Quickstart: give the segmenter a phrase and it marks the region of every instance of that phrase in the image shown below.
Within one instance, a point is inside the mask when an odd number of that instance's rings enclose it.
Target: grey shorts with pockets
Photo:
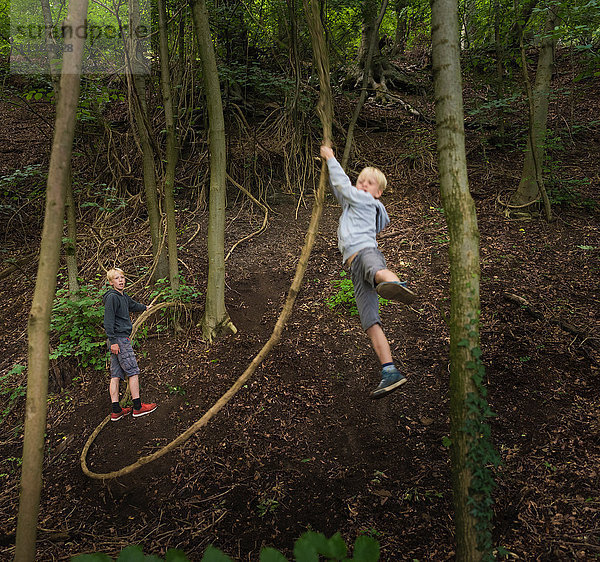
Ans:
[[[111,378],[120,378],[121,380],[125,380],[125,374],[129,377],[140,374],[140,370],[129,338],[125,337],[118,337],[117,340],[120,350],[118,354],[111,353],[110,370],[110,374]],[[108,347],[110,351],[111,344],[108,341]]]
[[[376,323],[381,324],[381,319],[379,313],[379,304],[378,295],[375,289],[375,274],[379,271],[387,268],[385,258],[378,248],[374,247],[371,247],[360,250],[352,262],[350,268],[351,278],[353,283],[356,302],[360,317],[362,327],[365,331]]]

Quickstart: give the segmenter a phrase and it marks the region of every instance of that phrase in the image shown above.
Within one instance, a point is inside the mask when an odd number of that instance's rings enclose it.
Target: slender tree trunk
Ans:
[[[175,294],[179,288],[179,276],[174,197],[174,188],[175,172],[179,155],[177,143],[169,62],[167,17],[164,0],[158,0],[158,8],[161,81],[166,127],[166,157],[165,180],[165,209],[167,225],[167,240],[169,263],[169,276],[172,290]]]
[[[502,5],[500,0],[494,0],[494,39],[496,59],[496,75],[497,79],[496,96],[497,100],[501,101],[504,97],[504,52],[500,33],[500,29],[502,13]],[[500,103],[497,110],[498,128],[498,136],[503,139],[505,132],[505,120],[504,111]]]
[[[68,180],[80,85],[80,79],[83,44],[82,34],[73,32],[71,40],[74,50],[64,52],[61,82],[61,95],[58,101],[54,136],[48,176],[45,214],[36,284],[28,324],[28,373],[21,485],[15,552],[15,561],[26,562],[35,560],[37,525],[40,495],[42,486],[42,468],[46,423],[49,353],[49,330],[50,318],[55,291],[63,226],[66,184]],[[88,0],[71,0],[64,25],[73,29],[83,29],[87,14]]]
[[[361,38],[356,59],[356,69],[368,75],[372,70],[371,65],[367,66],[367,56],[369,52],[370,45],[370,41],[373,35],[378,33],[378,29],[374,30],[374,24],[377,20],[377,0],[363,0],[361,6],[362,25],[361,30]],[[371,62],[376,52],[371,53]]]
[[[396,0],[394,7],[396,14],[396,22],[394,39],[394,43],[392,51],[393,55],[403,54],[405,50],[407,35],[407,18],[405,14],[402,14],[403,10],[407,7],[408,1],[406,0]]]
[[[288,110],[291,117],[291,122],[295,127],[298,123],[297,115],[298,109],[298,104],[301,92],[301,66],[300,55],[298,51],[299,42],[298,41],[298,23],[296,17],[296,7],[295,0],[286,0],[288,25],[289,25],[289,54],[290,62],[294,77],[295,83],[294,92],[288,105]]]
[[[223,335],[237,331],[230,319],[226,309],[224,299],[225,277],[224,244],[226,189],[226,139],[220,86],[215,54],[212,42],[207,9],[204,0],[190,0],[190,4],[203,71],[209,122],[210,172],[209,222],[208,227],[208,251],[209,265],[205,311],[202,322],[203,337],[210,342]]]
[[[60,59],[58,53],[56,41],[51,31],[53,28],[53,20],[49,0],[40,0],[44,23],[46,29],[45,38],[45,42],[50,74],[55,95],[58,96],[60,85]]]
[[[551,80],[553,68],[554,49],[556,40],[553,31],[557,21],[557,14],[553,7],[549,6],[539,55],[534,89],[532,94],[526,66],[524,60],[524,77],[528,95],[530,120],[526,151],[521,179],[518,187],[511,199],[511,205],[525,205],[538,199],[541,195],[544,201],[547,218],[551,220],[551,210],[543,182],[542,171],[545,151],[544,146],[547,129],[547,120]]]
[[[72,182],[72,171],[70,167],[67,180],[66,189],[66,199],[65,203],[66,207],[67,239],[64,244],[66,259],[69,291],[71,295],[76,294],[80,288],[78,278],[77,251],[77,239],[76,210]]]
[[[342,168],[346,168],[350,154],[353,138],[354,129],[366,98],[369,76],[369,72],[365,71],[363,74],[361,93],[349,125],[346,141],[341,164]],[[379,29],[387,8],[388,0],[383,0],[379,14],[371,26],[371,31],[370,42],[365,62],[365,69],[370,69],[373,56],[377,45]]]
[[[76,249],[77,228],[76,223],[76,214],[72,184],[72,173],[70,169],[68,176],[66,191],[66,206],[67,240],[64,245],[66,258],[69,292],[73,295],[79,291],[78,272]],[[56,41],[50,32],[53,28],[53,21],[50,7],[49,0],[40,0],[46,31],[46,48],[47,52],[49,69],[52,81],[55,99],[58,100],[60,93],[60,61],[58,57]]]
[[[459,43],[462,50],[470,50],[471,46],[472,28],[471,22],[474,18],[473,14],[474,10],[474,3],[470,0],[462,0],[463,7],[462,12],[462,28],[461,39]]]
[[[181,9],[179,16],[177,38],[176,42],[177,46],[176,53],[176,61],[174,73],[174,79],[172,82],[172,104],[175,109],[175,113],[179,114],[179,101],[182,97],[178,89],[182,82],[186,69],[186,46],[185,37],[187,14],[188,13],[186,9]]]
[[[527,27],[534,11],[536,8],[539,0],[523,0],[518,6],[516,1],[515,4],[514,22],[507,35],[506,44],[511,48],[518,48],[522,34],[522,29]]]
[[[129,10],[129,24],[130,34],[128,38],[129,42],[127,75],[129,80],[134,117],[140,142],[143,162],[143,171],[144,185],[152,245],[153,256],[156,262],[156,266],[153,276],[153,280],[168,278],[169,270],[165,245],[162,238],[161,215],[157,187],[154,150],[152,145],[151,130],[148,117],[145,90],[144,69],[144,54],[140,51],[139,44],[134,31],[138,29],[140,23],[139,6],[138,0],[128,0]]]
[[[432,51],[437,128],[437,149],[442,199],[450,236],[451,311],[450,332],[450,401],[452,468],[457,549],[455,558],[459,562],[476,562],[482,557],[477,547],[476,521],[470,512],[468,501],[472,475],[467,465],[467,456],[471,442],[464,429],[469,414],[466,404],[467,395],[477,391],[467,364],[473,360],[472,350],[479,347],[478,315],[479,307],[479,237],[474,204],[469,191],[464,140],[464,122],[460,62],[459,30],[456,0],[432,0]]]

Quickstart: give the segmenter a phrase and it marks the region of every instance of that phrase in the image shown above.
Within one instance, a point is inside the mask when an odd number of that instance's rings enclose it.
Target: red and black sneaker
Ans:
[[[141,408],[138,410],[134,409],[133,412],[133,417],[138,417],[143,416],[152,412],[157,408],[157,404],[155,403],[142,403]]]
[[[111,413],[111,421],[114,422],[121,420],[124,417],[130,414],[132,409],[129,407],[125,407],[127,408],[122,408],[121,412],[117,413]]]

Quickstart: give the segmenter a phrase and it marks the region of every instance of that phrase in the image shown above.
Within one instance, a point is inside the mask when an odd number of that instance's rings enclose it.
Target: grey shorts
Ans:
[[[351,278],[353,283],[356,302],[360,317],[362,327],[365,331],[376,323],[381,324],[381,319],[379,313],[379,304],[378,295],[375,289],[375,274],[379,271],[387,268],[385,258],[378,248],[373,247],[360,250],[352,262],[350,268]]]
[[[140,370],[129,338],[125,337],[120,337],[116,339],[121,351],[117,354],[111,353],[110,368],[110,374],[111,378],[120,378],[121,380],[125,380],[125,374],[129,377],[140,374]],[[109,352],[111,344],[108,342]]]

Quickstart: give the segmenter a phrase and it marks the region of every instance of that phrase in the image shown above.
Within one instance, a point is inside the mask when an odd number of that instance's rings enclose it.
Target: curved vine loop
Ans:
[[[533,212],[528,210],[530,208],[540,203],[540,198],[528,202],[523,204],[516,204],[510,203],[502,199],[502,194],[498,194],[496,201],[496,205],[504,208],[502,213],[507,220],[516,221],[526,221],[533,218]]]
[[[309,258],[315,241],[322,212],[327,176],[326,164],[323,160],[318,189],[316,193],[311,218],[293,280],[289,290],[285,304],[279,316],[271,336],[240,377],[202,417],[172,441],[154,453],[139,458],[136,462],[121,469],[106,473],[97,473],[90,470],[86,463],[86,456],[91,444],[108,421],[109,416],[97,427],[88,440],[81,454],[81,466],[84,473],[91,478],[105,480],[125,475],[163,456],[184,442],[208,423],[232,398],[253,374],[279,341],[284,328],[290,316],[304,276]],[[329,62],[322,24],[320,18],[318,0],[304,0],[305,11],[311,34],[314,56],[320,79],[320,91],[317,109],[323,128],[323,142],[330,147],[333,116],[332,96],[329,78]],[[162,305],[158,305],[147,312],[155,311]]]

